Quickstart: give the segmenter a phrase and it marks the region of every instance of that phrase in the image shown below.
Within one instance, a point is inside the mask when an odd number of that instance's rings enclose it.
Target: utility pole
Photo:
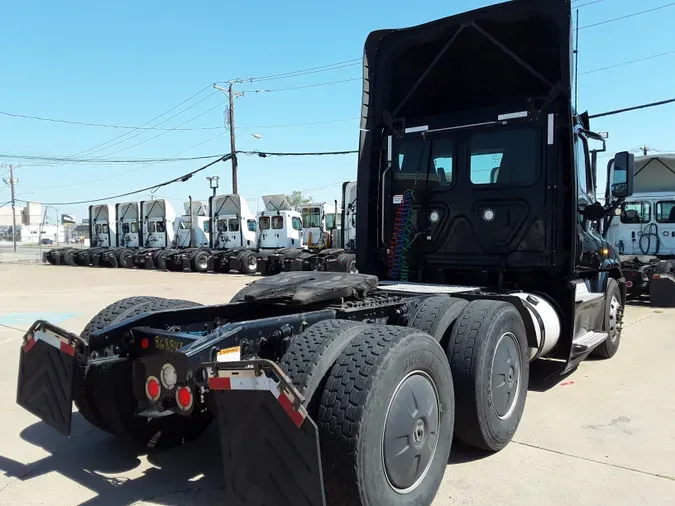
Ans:
[[[236,149],[234,118],[234,101],[236,93],[233,89],[233,82],[230,82],[227,89],[214,84],[213,87],[228,95],[228,102],[229,102],[227,123],[228,123],[230,131],[230,148],[232,168],[232,194],[238,194],[238,179],[237,175],[238,171],[238,163]],[[243,93],[238,94],[243,96]]]
[[[643,154],[643,156],[647,156],[649,148],[647,146],[643,146],[639,148],[642,150]]]
[[[4,178],[3,181],[10,186],[11,197],[12,215],[13,226],[12,227],[13,251],[16,252],[17,250],[16,237],[16,221],[15,198],[15,189],[14,187],[19,181],[13,177],[13,171],[15,167],[13,165],[9,165],[9,178]]]
[[[238,194],[238,184],[237,177],[238,165],[235,142],[234,112],[234,100],[233,85],[231,82],[228,87],[229,103],[229,115],[230,137],[231,152],[232,156],[231,160],[232,166],[232,191],[234,195]]]

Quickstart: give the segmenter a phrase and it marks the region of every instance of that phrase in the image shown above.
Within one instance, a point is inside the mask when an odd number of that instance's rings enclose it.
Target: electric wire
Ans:
[[[232,158],[232,154],[227,154],[199,168],[167,181],[149,186],[138,190],[101,198],[69,202],[36,202],[44,205],[61,206],[77,205],[105,201],[136,194],[151,190],[156,190],[162,187],[178,182],[185,182],[190,179],[193,175],[206,169],[222,161],[227,161]],[[26,203],[30,202],[20,199],[14,199],[17,201]]]
[[[240,90],[241,93],[266,93],[299,90],[312,88],[319,87],[328,86],[350,82],[359,81],[363,79],[359,77],[354,77],[356,78],[351,78],[342,80],[338,80],[298,86],[289,87],[273,89]]]
[[[153,131],[192,131],[207,130],[224,129],[224,126],[197,127],[187,128],[163,128],[125,125],[112,124],[94,123],[45,117],[28,115],[16,113],[12,113],[4,111],[0,111],[0,115],[16,118],[72,125],[103,128],[136,130]]]
[[[624,66],[653,59],[669,55],[675,54],[675,49],[670,51],[664,52],[640,58],[634,60],[626,61],[616,64],[604,67],[599,68],[584,72],[580,73],[580,75],[586,75],[599,72]]]
[[[598,26],[638,16],[648,13],[664,9],[670,7],[675,6],[675,2],[673,2],[668,4],[634,13],[602,21],[579,27],[579,30]]]

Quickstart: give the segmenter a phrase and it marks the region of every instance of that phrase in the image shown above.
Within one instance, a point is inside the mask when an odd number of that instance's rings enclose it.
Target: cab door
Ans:
[[[659,255],[675,255],[675,199],[669,200],[664,199],[656,202],[655,209],[655,216],[656,226],[647,232],[655,232],[659,234],[660,244]]]

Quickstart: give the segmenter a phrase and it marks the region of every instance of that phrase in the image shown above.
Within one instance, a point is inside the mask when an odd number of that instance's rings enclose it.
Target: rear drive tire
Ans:
[[[127,361],[106,366],[90,367],[78,390],[84,393],[86,408],[90,411],[84,417],[94,425],[108,432],[131,440],[146,447],[160,449],[176,446],[199,436],[212,421],[212,416],[204,407],[188,417],[174,414],[163,417],[149,419],[135,414],[136,402],[132,389],[132,363]],[[135,297],[120,301],[108,307],[95,316],[81,335],[88,337],[91,332],[148,312],[199,306],[200,304],[190,301],[149,297]]]
[[[489,451],[500,451],[510,442],[518,427],[523,413],[528,389],[529,369],[528,346],[524,324],[518,310],[510,303],[493,300],[477,300],[469,303],[453,327],[446,349],[455,384],[457,411],[455,430],[457,437],[469,445]]]
[[[193,272],[208,272],[208,263],[210,256],[209,252],[204,250],[200,250],[195,252],[192,256],[190,261]]]
[[[252,275],[256,274],[257,270],[257,255],[250,251],[245,251],[239,254],[240,262],[240,273],[248,275]]]
[[[133,268],[133,251],[129,249],[124,249],[120,251],[115,255],[118,263],[118,267],[125,268]]]
[[[622,327],[623,313],[623,308],[621,304],[621,294],[618,283],[615,279],[609,279],[606,293],[605,308],[605,318],[604,329],[608,334],[608,338],[594,349],[589,356],[606,359],[612,358],[617,353],[620,343]]]
[[[317,421],[319,432],[327,505],[345,505],[350,504],[399,506],[430,505],[438,490],[445,471],[452,441],[454,418],[454,403],[452,375],[444,352],[434,338],[417,330],[393,326],[367,325],[347,346],[331,369],[321,399]]]
[[[67,249],[63,254],[63,263],[70,266],[77,266],[74,256],[75,256],[75,250],[71,249]]]
[[[442,295],[425,298],[421,303],[408,323],[408,327],[412,327],[429,334],[437,340],[444,349],[450,336],[451,327],[464,309],[468,304],[467,300]]]
[[[366,325],[359,322],[344,320],[324,320],[309,327],[294,339],[285,353],[282,357],[279,365],[305,399],[303,403],[311,417],[316,417],[319,402],[328,373],[344,349],[351,341]]]

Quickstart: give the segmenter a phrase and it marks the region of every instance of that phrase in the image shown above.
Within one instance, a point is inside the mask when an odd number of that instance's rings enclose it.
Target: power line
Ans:
[[[220,84],[224,83],[235,82],[242,83],[246,82],[263,81],[299,77],[312,74],[336,70],[360,64],[362,60],[361,57],[319,66],[281,73],[242,79],[234,79],[226,81],[219,81]]]
[[[136,194],[151,190],[156,190],[162,187],[178,182],[185,182],[190,179],[193,175],[210,167],[220,162],[229,160],[232,156],[231,154],[227,154],[201,167],[176,178],[157,184],[137,190],[121,194],[95,199],[71,202],[37,202],[43,205],[60,206],[77,205],[105,201]],[[15,199],[18,201],[28,203],[29,201],[19,199]]]
[[[183,131],[212,130],[226,128],[223,126],[200,127],[184,128],[175,128],[171,129],[167,128],[148,127],[110,124],[92,123],[70,120],[58,119],[46,117],[27,115],[15,113],[11,113],[4,111],[0,111],[0,115],[17,118],[64,124],[93,127],[119,129],[141,130],[148,131],[170,131],[174,130]]]
[[[130,146],[124,147],[118,150],[101,155],[99,157],[95,157],[95,159],[101,158],[104,156],[108,156],[122,152],[128,150],[146,143],[156,139],[169,133],[176,129],[169,129],[171,130],[164,131],[150,138],[137,143]],[[220,102],[213,107],[205,111],[198,115],[193,117],[182,123],[175,128],[180,127],[195,120],[216,109],[223,106]]]
[[[603,21],[580,27],[579,30],[584,29],[602,25],[629,18],[652,12],[673,6],[675,6],[675,2],[673,2],[668,4],[642,11]]]
[[[163,116],[176,109],[195,98],[210,88],[210,86],[206,86],[199,91],[176,105],[150,120],[139,126],[144,127],[155,121]],[[100,151],[104,146],[123,138],[134,132],[134,130],[126,132],[103,143],[93,146],[93,147],[70,156],[77,157],[86,154],[93,154],[93,152]],[[155,126],[160,125],[187,110],[190,108],[188,108],[162,122]],[[193,107],[202,102],[200,101],[190,107]]]
[[[215,95],[218,91],[215,91],[204,98],[155,125],[156,126],[161,125],[189,110]],[[171,131],[171,130],[162,133],[154,137],[128,147],[120,149],[116,151],[106,153],[101,156],[107,156],[118,153],[137,146],[154,139]],[[124,143],[145,133],[145,131],[141,131],[125,139],[110,145],[97,151],[106,151],[114,147]],[[176,126],[176,128],[180,127],[188,123],[221,106],[220,103],[201,114],[190,119]],[[95,153],[89,153],[90,156]]]
[[[591,70],[586,72],[581,73],[580,75],[585,75],[611,69],[628,65],[661,57],[668,55],[675,54],[675,50],[665,52],[644,57],[637,59],[616,64]]]
[[[320,121],[303,123],[289,124],[265,125],[252,125],[238,126],[236,130],[247,129],[255,129],[278,128],[288,128],[319,125],[335,123],[348,121],[356,119],[360,119],[358,115],[353,117],[331,120]]]
[[[327,156],[340,155],[353,154],[358,153],[358,150],[346,150],[344,151],[313,152],[272,152],[250,151],[238,151],[238,153],[253,156],[258,156],[262,158],[273,156]]]
[[[574,5],[575,1],[582,1],[580,0],[576,0],[572,2],[572,6],[574,9],[578,9],[604,1],[605,0],[593,0],[586,3],[584,3],[581,5]]]
[[[219,154],[205,155],[190,157],[184,157],[178,158],[166,157],[130,159],[99,159],[97,158],[87,159],[67,157],[62,157],[54,155],[37,155],[15,154],[0,154],[0,158],[16,159],[37,160],[52,162],[67,163],[80,163],[115,164],[120,163],[124,164],[168,162],[190,161],[207,159],[222,155]]]
[[[359,76],[354,78],[351,78],[342,80],[338,80],[327,82],[317,83],[308,85],[271,89],[244,90],[241,91],[244,93],[261,93],[274,92],[295,90],[299,90],[317,87],[327,86],[362,80]]]
[[[56,186],[51,185],[49,186],[31,186],[31,189],[50,188],[59,188],[79,186],[100,182],[112,179],[135,172],[161,162],[159,161],[148,163],[146,163],[140,166],[121,173],[117,173],[103,178],[66,185]],[[162,160],[163,163],[168,160],[172,160],[179,155],[184,153],[209,142],[225,134],[222,132],[198,144],[189,147],[177,153],[167,160]],[[212,155],[207,157],[191,157],[194,159],[212,158],[219,155]]]
[[[664,100],[625,108],[613,110],[605,112],[592,115],[588,115],[590,119],[608,116],[622,113],[641,109],[654,107],[671,103],[675,103],[675,98],[673,98]]]

